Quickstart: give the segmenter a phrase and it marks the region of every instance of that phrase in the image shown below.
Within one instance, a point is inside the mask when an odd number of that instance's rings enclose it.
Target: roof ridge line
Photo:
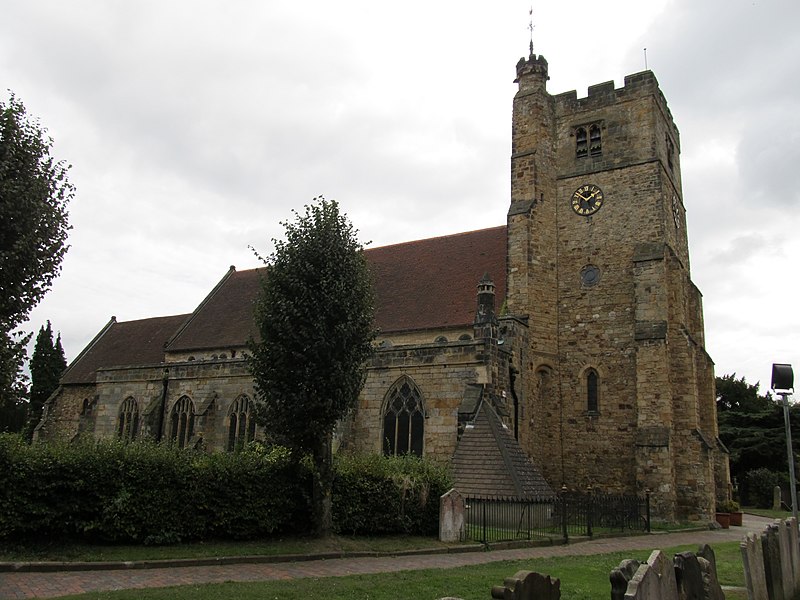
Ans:
[[[439,239],[459,237],[508,227],[504,224],[491,227],[489,227],[463,232],[458,232],[449,234],[437,235],[431,237],[390,244],[368,248],[364,248],[364,252],[371,252],[371,251],[401,246],[406,246]]]
[[[84,356],[94,347],[113,325],[117,324],[116,316],[112,315],[110,319],[106,324],[95,336],[85,348],[78,354],[64,371],[59,378],[59,382],[63,379]]]
[[[211,299],[219,290],[222,286],[236,271],[235,265],[231,265],[229,269],[222,278],[209,293],[177,330],[167,341],[164,345],[165,352],[168,351],[169,346],[177,339],[182,332],[186,330],[189,325],[200,311]]]
[[[492,412],[487,416],[492,432],[499,449],[508,473],[514,485],[517,494],[520,498],[525,495],[525,491],[516,471],[515,465],[513,465],[508,449],[504,440],[502,440],[503,430],[500,417],[491,405],[487,403],[486,408]]]

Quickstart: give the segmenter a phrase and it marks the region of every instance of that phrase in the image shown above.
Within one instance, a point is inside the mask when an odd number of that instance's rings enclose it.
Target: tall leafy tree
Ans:
[[[716,378],[719,436],[730,452],[731,475],[740,480],[747,472],[762,468],[784,473],[788,472],[784,418],[781,403],[772,398],[769,392],[763,395],[759,391],[759,384],[748,384],[744,377],[738,379],[734,374]],[[794,449],[800,448],[800,407],[791,406],[790,415]]]
[[[275,440],[296,450],[298,454],[311,453],[315,468],[312,498],[315,533],[326,536],[331,530],[332,436],[335,424],[354,407],[365,379],[365,364],[372,351],[374,302],[371,282],[362,246],[357,239],[357,232],[335,202],[318,197],[290,222],[284,222],[285,240],[274,240],[275,251],[265,262],[267,267],[256,309],[256,319],[260,340],[251,342],[250,366],[256,385],[258,418]]]
[[[59,333],[54,343],[50,321],[48,320],[46,326],[41,327],[36,339],[34,350],[30,363],[31,380],[29,413],[26,434],[29,440],[32,436],[33,432],[41,417],[44,404],[47,399],[58,387],[60,378],[66,367],[66,361]]]
[[[23,104],[12,94],[7,102],[0,101],[0,332],[0,412],[18,404],[25,389],[20,367],[24,360],[26,339],[15,336],[14,330],[25,321],[31,310],[43,297],[60,271],[61,264],[68,247],[66,243],[69,228],[67,206],[74,194],[74,188],[67,178],[69,166],[51,156],[53,141],[36,120],[29,117]]]

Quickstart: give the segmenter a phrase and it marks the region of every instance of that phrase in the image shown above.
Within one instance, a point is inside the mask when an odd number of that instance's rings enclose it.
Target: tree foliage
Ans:
[[[330,530],[331,442],[334,425],[353,408],[364,382],[365,364],[372,351],[374,302],[371,282],[362,246],[356,238],[357,232],[335,202],[318,197],[290,222],[284,222],[285,240],[275,240],[275,251],[265,262],[267,267],[256,309],[256,320],[260,339],[251,343],[250,365],[257,390],[259,419],[274,440],[300,452],[312,452],[315,464],[314,506],[317,533],[324,534]]]
[[[771,397],[769,391],[764,395],[759,394],[759,384],[748,384],[743,376],[739,379],[733,374],[716,378],[719,436],[730,452],[731,475],[744,484],[749,472],[764,469],[777,473],[788,474],[788,469],[784,417],[782,404]],[[791,406],[789,410],[794,449],[800,448],[800,407]],[[772,494],[771,487],[767,493]]]
[[[51,156],[52,140],[38,122],[28,116],[22,103],[12,94],[8,102],[0,102],[0,224],[0,349],[0,407],[18,402],[20,390],[19,366],[24,358],[24,344],[11,334],[28,316],[31,310],[42,298],[59,272],[63,258],[68,248],[66,241],[69,229],[67,206],[74,194],[74,188],[67,178],[69,166]]]
[[[54,342],[50,320],[48,320],[46,326],[42,326],[37,336],[33,353],[30,363],[31,382],[30,391],[30,403],[26,436],[30,439],[37,424],[41,417],[43,405],[47,399],[58,387],[60,378],[67,365],[59,333]]]

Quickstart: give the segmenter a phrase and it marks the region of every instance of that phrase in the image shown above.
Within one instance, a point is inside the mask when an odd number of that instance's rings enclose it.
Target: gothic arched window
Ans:
[[[422,456],[423,450],[424,428],[424,410],[420,391],[409,377],[404,376],[397,381],[389,391],[386,397],[383,421],[383,454],[388,455],[396,455],[411,454]]]
[[[174,405],[171,412],[170,427],[170,439],[173,443],[177,443],[179,448],[183,448],[187,446],[193,434],[194,420],[194,406],[192,400],[187,396],[182,396]]]
[[[587,135],[586,129],[580,126],[576,131],[576,157],[581,158],[586,156],[588,152]]]
[[[589,136],[590,138],[589,145],[590,155],[595,156],[602,154],[601,133],[600,127],[596,125],[591,125],[589,132]]]
[[[121,405],[118,417],[118,437],[125,441],[129,441],[135,439],[138,431],[139,417],[138,405],[136,401],[133,397],[128,397]]]
[[[228,451],[232,451],[253,440],[255,436],[255,430],[256,424],[254,411],[251,400],[246,395],[242,394],[235,399],[230,408],[228,414]]]
[[[590,413],[599,413],[598,391],[599,375],[594,369],[588,369],[585,376],[586,380],[587,410]]]

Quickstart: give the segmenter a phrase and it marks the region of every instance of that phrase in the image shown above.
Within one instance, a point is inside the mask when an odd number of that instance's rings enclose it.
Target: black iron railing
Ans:
[[[558,540],[568,541],[570,536],[592,536],[605,533],[650,532],[649,492],[643,495],[630,495],[595,493],[564,492],[550,497],[530,498],[496,497],[466,497],[465,539],[488,543],[502,541],[525,540]]]

